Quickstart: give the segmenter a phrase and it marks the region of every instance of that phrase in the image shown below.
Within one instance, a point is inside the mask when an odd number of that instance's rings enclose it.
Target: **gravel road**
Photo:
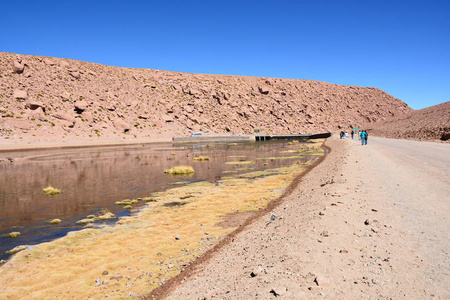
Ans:
[[[274,210],[248,226],[229,243],[220,248],[207,260],[192,267],[170,284],[158,290],[147,298],[190,299],[380,299],[450,299],[449,231],[450,177],[450,144],[406,141],[370,137],[368,145],[362,147],[357,139],[348,141],[331,138],[326,143],[332,150],[322,163],[304,176],[295,190]]]

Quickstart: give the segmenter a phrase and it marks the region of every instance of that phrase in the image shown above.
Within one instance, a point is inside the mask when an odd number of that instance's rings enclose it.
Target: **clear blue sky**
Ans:
[[[416,110],[450,100],[450,0],[401,1],[391,0],[319,1],[250,0],[206,1],[99,1],[92,0],[66,1],[15,1],[1,0],[0,51],[14,53],[68,58],[115,66],[145,68],[195,73],[241,75],[319,80],[339,84],[377,87],[402,100]]]

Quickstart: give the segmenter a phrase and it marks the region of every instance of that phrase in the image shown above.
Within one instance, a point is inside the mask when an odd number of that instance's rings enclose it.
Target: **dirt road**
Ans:
[[[331,138],[327,142],[332,151],[321,164],[306,175],[296,190],[280,205],[271,212],[251,225],[218,251],[211,258],[180,278],[181,284],[172,286],[169,290],[157,291],[171,299],[318,299],[450,299],[449,233],[450,191],[450,144],[445,144],[392,140],[370,137],[368,146],[361,146],[358,140],[348,141]]]

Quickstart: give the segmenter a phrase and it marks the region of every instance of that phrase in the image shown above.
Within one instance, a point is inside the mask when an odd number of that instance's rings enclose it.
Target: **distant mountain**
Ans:
[[[216,75],[192,74],[157,70],[115,67],[67,59],[0,53],[0,143],[21,143],[73,141],[77,140],[88,141],[147,139],[171,136],[187,135],[192,132],[207,131],[211,134],[250,134],[257,130],[266,134],[293,133],[314,133],[347,130],[354,126],[410,115],[413,110],[400,100],[376,88],[340,85],[308,80]]]
[[[427,140],[439,140],[446,141],[450,140],[450,102],[446,102],[441,104],[410,112],[401,116],[397,116],[393,118],[389,118],[381,122],[366,125],[374,135],[393,138]]]

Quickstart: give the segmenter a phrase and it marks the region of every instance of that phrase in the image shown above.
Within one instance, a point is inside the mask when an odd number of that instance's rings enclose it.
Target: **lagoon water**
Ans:
[[[169,143],[73,149],[63,149],[15,152],[0,152],[0,260],[8,257],[5,252],[19,245],[31,245],[51,240],[64,235],[69,231],[82,229],[82,225],[77,225],[76,221],[106,209],[120,216],[131,213],[114,203],[117,201],[149,196],[154,192],[160,191],[182,184],[205,180],[214,182],[222,177],[251,171],[276,168],[290,165],[297,161],[308,161],[311,157],[281,160],[266,158],[295,155],[284,151],[300,148],[299,144],[279,141],[268,142],[229,144],[175,144]],[[165,174],[164,170],[179,165],[191,165],[196,171],[192,176],[176,176]],[[62,194],[51,196],[44,194],[42,190],[49,185],[63,190]],[[208,156],[211,161],[197,162],[192,159],[198,156]],[[254,164],[244,165],[225,164],[238,161],[254,161]],[[6,235],[16,230],[22,234],[13,240]],[[57,225],[50,225],[49,221],[56,218],[63,221]]]

